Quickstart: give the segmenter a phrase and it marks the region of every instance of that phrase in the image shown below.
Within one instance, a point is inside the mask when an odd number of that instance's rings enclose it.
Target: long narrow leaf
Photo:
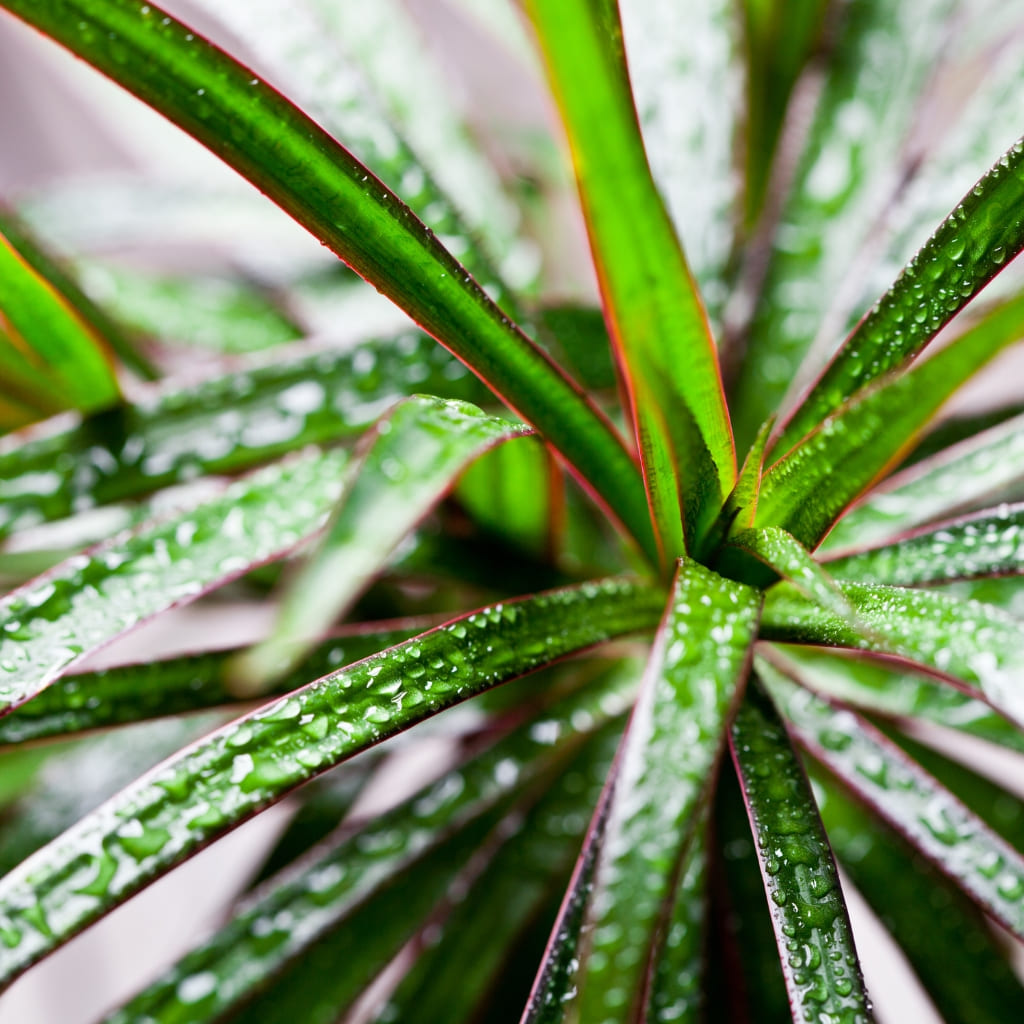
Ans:
[[[839,550],[886,541],[904,531],[972,509],[983,503],[1020,498],[1024,476],[1024,417],[1018,416],[958,444],[903,471],[869,494],[841,518],[823,545],[830,550]]]
[[[609,785],[614,787],[584,924],[584,944],[579,957],[575,1006],[581,1019],[603,1019],[608,1013],[639,1018],[651,1013],[650,1001],[666,991],[649,980],[659,977],[675,903],[695,896],[676,889],[691,867],[697,827],[703,821],[716,764],[724,744],[727,719],[738,698],[756,632],[760,603],[759,592],[725,579],[689,561],[681,561],[674,589],[622,747],[619,772]],[[676,991],[690,1015],[694,993]],[[690,936],[686,948],[699,957],[701,945]],[[700,974],[699,964],[689,963],[686,972],[691,978]]]
[[[653,627],[661,611],[662,593],[616,578],[479,610],[316,682],[217,731],[134,784],[0,881],[0,924],[9,939],[0,954],[0,982],[7,985],[26,968],[175,864],[310,778],[394,734],[486,689],[616,636]]]
[[[774,448],[782,455],[862,387],[915,356],[957,312],[985,287],[1024,246],[1024,142],[1018,142],[986,173],[946,219],[855,330],[782,430]]]
[[[979,817],[863,718],[835,708],[776,672],[766,682],[799,743],[916,848],[1007,929],[1020,937],[1024,931],[1024,858]]]
[[[651,177],[634,110],[616,1],[567,0],[556,5],[531,1],[528,7],[539,34],[554,91],[561,108],[575,162],[578,183],[608,320],[630,394],[650,505],[665,565],[699,544],[735,480],[735,456],[717,359],[701,301],[670,219]]]
[[[400,398],[415,390],[477,402],[487,400],[487,391],[453,359],[419,332],[406,331],[389,338],[368,341],[345,352],[324,351],[236,372],[188,387],[151,391],[136,402],[72,425],[57,419],[47,429],[6,439],[0,452],[0,534],[108,503],[139,496],[199,474],[234,472],[311,443],[326,443],[355,437]]]
[[[346,454],[341,452],[312,455],[268,467],[236,483],[205,504],[143,526],[70,559],[0,599],[0,714],[28,700],[80,659],[141,622],[169,608],[195,599],[208,589],[234,579],[255,566],[282,556],[320,528],[340,493]]]
[[[865,1022],[871,1019],[869,999],[863,985],[854,941],[833,858],[809,784],[775,708],[759,686],[753,685],[737,714],[729,738],[755,838],[764,885],[768,895],[778,949],[794,1018],[824,1024],[837,1018]]]
[[[819,771],[811,775],[822,787],[821,813],[837,856],[857,887],[864,894],[911,963],[944,1020],[1000,1024],[1024,1014],[1024,990],[1011,965],[1005,949],[976,908],[958,890],[920,858],[915,857],[909,848]]]
[[[473,406],[418,395],[402,402],[378,423],[364,452],[354,461],[342,499],[323,536],[285,590],[275,625],[268,637],[234,665],[240,684],[257,687],[293,668],[298,661],[362,591],[399,543],[452,485],[459,472],[487,449],[526,432],[523,426],[485,415]]]
[[[1018,575],[1024,572],[1024,545],[1021,531],[1024,524],[1024,505],[1003,506],[996,510],[932,528],[919,530],[892,543],[828,561],[828,571],[839,578],[863,582],[883,581],[900,586],[914,586],[990,576]]]
[[[136,0],[46,0],[8,0],[2,6],[82,57],[193,135],[262,190],[479,374],[555,447],[601,497],[651,558],[655,550],[637,467],[618,436],[577,387],[514,327],[444,247],[373,174],[286,100],[261,82],[258,77],[153,5]]]
[[[0,327],[3,331],[4,369],[43,389],[41,397],[63,407],[91,410],[112,406],[120,400],[120,391],[109,355],[100,339],[60,292],[34,266],[3,231],[0,222]]]
[[[901,375],[891,375],[863,391],[828,419],[766,473],[758,505],[757,524],[782,526],[808,546],[815,547],[843,511],[908,450],[913,440],[955,390],[1002,350],[1019,339],[1024,328],[1024,299],[1017,299],[999,309],[926,362]]]
[[[786,583],[772,588],[766,600],[763,622],[764,638],[852,648],[908,659],[944,677],[959,681],[972,693],[990,702],[995,708],[1019,723],[1024,717],[1024,623],[994,607],[975,601],[962,601],[942,593],[884,586],[848,583],[841,586],[844,594],[854,609],[862,631],[809,603]]]
[[[610,730],[612,743],[622,725],[608,722],[624,714],[634,685],[630,675],[612,675],[548,708],[467,761],[456,767],[365,827],[344,829],[308,858],[270,880],[241,905],[231,921],[120,1010],[113,1019],[128,1022],[147,1014],[163,1021],[188,1012],[210,1021],[249,999],[275,977],[325,939],[332,945],[352,941],[354,925],[363,905],[379,899],[394,874],[423,872],[422,863],[465,823],[487,816],[484,833],[473,830],[478,845],[496,822],[488,815],[497,808],[506,814],[510,797],[522,801],[524,792],[577,755],[583,738]],[[216,980],[200,1008],[189,1009],[181,994],[188,977],[211,976]],[[373,973],[348,960],[343,994],[350,995],[354,976],[369,980]],[[420,923],[415,916],[403,920],[392,943],[392,954]],[[443,888],[431,887],[432,901],[415,901],[422,914],[443,895]],[[301,919],[301,931],[273,924]],[[281,987],[294,989],[294,978],[285,973]],[[380,967],[377,949],[366,960]],[[572,721],[585,723],[577,737]],[[344,1010],[343,1003],[335,1006],[334,1017]],[[335,935],[342,928],[350,935]]]

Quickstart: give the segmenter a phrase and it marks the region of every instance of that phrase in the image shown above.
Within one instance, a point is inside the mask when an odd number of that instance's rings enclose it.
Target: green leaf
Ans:
[[[864,1023],[871,1019],[870,1004],[860,973],[860,967],[832,853],[809,784],[777,712],[757,682],[753,682],[731,728],[730,743],[755,838],[765,889],[768,894],[777,947],[795,1018],[824,1024],[838,1019]]]
[[[731,708],[735,706],[757,630],[760,593],[721,577],[690,561],[681,561],[674,589],[621,750],[607,822],[599,851],[583,929],[585,937],[577,971],[575,1009],[581,1020],[605,1019],[608,1014],[639,1019],[652,1012],[649,999],[666,997],[692,1015],[696,1008],[701,944],[690,937],[685,948],[699,960],[685,965],[685,983],[665,980],[660,965],[667,958],[679,969],[676,952],[667,947],[677,899],[681,913],[696,894],[676,891],[685,876],[695,883],[701,878],[694,863],[696,834],[704,815]],[[647,982],[651,972],[662,981],[652,989]]]
[[[811,548],[821,540],[846,507],[907,452],[919,432],[957,388],[1005,348],[1017,341],[1024,325],[1024,298],[1019,298],[998,309],[931,358],[902,375],[892,374],[868,387],[823,422],[769,470],[764,479],[756,518],[757,524],[782,526]]]
[[[107,728],[244,702],[227,686],[227,666],[241,648],[232,649],[130,665],[61,677],[31,700],[0,718],[0,744],[15,744]],[[270,693],[285,694],[309,681],[405,640],[425,627],[422,623],[410,621],[406,624],[397,623],[393,629],[373,629],[363,625],[349,629],[315,647],[294,670],[276,684]]]
[[[846,279],[871,226],[899,184],[903,171],[898,162],[923,89],[929,82],[955,0],[923,0],[911,6],[879,0],[852,0],[835,9],[838,23],[831,27],[823,69],[824,81],[774,237],[763,286],[748,332],[746,351],[732,401],[738,445],[748,444],[761,422],[779,410],[790,387],[813,364],[804,362],[817,336],[829,343],[845,328],[843,320],[829,324],[828,315],[842,295]],[[797,16],[808,6],[801,4],[763,5],[780,21],[780,34],[798,44],[801,32],[815,30],[805,22],[800,27]],[[795,440],[824,417],[824,412],[812,417]],[[752,76],[751,90],[759,84]]]
[[[117,322],[84,291],[77,274],[53,254],[35,237],[26,223],[12,210],[0,203],[0,233],[30,269],[52,289],[72,310],[85,329],[107,346],[131,369],[146,379],[153,379],[156,375],[155,370],[138,351],[136,346]]]
[[[670,5],[651,4],[643,0],[621,0],[619,5],[633,97],[652,174],[683,244],[714,333],[718,334],[729,289],[726,271],[732,255],[732,232],[722,228],[739,220],[740,184],[736,169],[736,130],[741,121],[742,89],[739,30],[733,0],[700,0],[688,4],[684,17]]]
[[[1015,145],[987,172],[945,220],[862,321],[788,421],[777,440],[775,450],[784,454],[860,389],[910,359],[925,347],[945,324],[992,280],[1024,247],[1024,151],[1023,140]]]
[[[373,1020],[380,1023],[416,1020],[419,1024],[453,1024],[480,1019],[480,1005],[507,965],[506,958],[516,938],[549,903],[551,893],[564,884],[580,848],[581,838],[605,780],[623,724],[618,722],[615,729],[604,729],[550,781],[533,806],[521,807],[515,832],[504,841],[471,889],[452,906],[450,916],[440,924],[438,942],[423,953]]]
[[[417,395],[400,403],[377,424],[362,453],[351,465],[342,498],[323,536],[284,590],[276,622],[268,636],[233,664],[233,673],[240,689],[259,692],[269,681],[292,669],[317,639],[348,609],[398,545],[452,485],[458,474],[475,458],[494,445],[523,434],[528,428],[486,415],[472,405]]]
[[[1024,473],[1020,456],[1024,448],[1024,416],[1018,416],[910,467],[871,492],[840,519],[825,541],[827,550],[839,550],[886,541],[902,531],[965,511],[984,503],[1023,496]]]
[[[31,698],[84,656],[143,621],[175,605],[194,600],[206,590],[237,577],[255,565],[278,558],[318,530],[341,491],[342,473],[348,458],[344,452],[311,455],[265,468],[235,483],[204,504],[142,526],[71,559],[0,599],[0,709],[5,711]]]
[[[1024,547],[1020,530],[1024,524],[1024,505],[1004,506],[992,511],[943,525],[936,529],[920,530],[896,542],[828,561],[828,571],[839,578],[863,582],[883,581],[901,586],[915,586],[988,576],[1018,575],[1024,572]]]
[[[761,633],[767,639],[853,648],[908,659],[944,677],[959,680],[968,687],[968,692],[987,700],[992,706],[1018,723],[1024,718],[1024,687],[1020,682],[1024,668],[1024,623],[990,605],[975,601],[962,601],[942,593],[875,585],[848,583],[840,585],[864,630],[857,631],[844,621],[812,604],[787,584],[780,584],[768,591]]]
[[[733,535],[719,557],[717,564],[724,574],[732,576],[738,570],[746,570],[746,578],[763,583],[770,582],[775,574],[790,582],[806,597],[840,617],[849,618],[853,616],[853,612],[837,584],[801,544],[785,531],[776,527],[741,530]],[[751,559],[759,563],[752,571]],[[762,567],[771,571],[765,575]]]
[[[32,860],[0,879],[0,928],[7,944],[0,952],[0,982],[8,984],[31,964],[192,853],[317,774],[452,705],[492,687],[615,636],[652,628],[662,610],[662,592],[620,579],[585,584],[477,611],[322,679],[207,736],[79,822]]]
[[[868,722],[847,710],[840,710],[800,688],[780,673],[772,673],[765,681],[800,744],[955,883],[1010,932],[1020,937],[1024,931],[1024,858],[982,820]]]
[[[487,391],[452,358],[419,332],[405,331],[392,338],[368,341],[345,352],[321,351],[218,377],[187,388],[151,392],[137,401],[69,426],[59,419],[45,432],[12,438],[0,454],[0,534],[73,514],[92,507],[139,496],[201,474],[232,473],[309,444],[354,438],[408,391],[427,389],[451,398],[486,401]]]
[[[699,545],[735,480],[735,457],[716,355],[701,301],[670,219],[653,182],[636,120],[616,6],[613,0],[568,0],[555,6],[534,1],[527,6],[537,28],[570,141],[582,203],[611,330],[627,380],[651,510],[664,564]]]
[[[297,109],[248,70],[149,3],[138,0],[44,0],[4,0],[3,7],[61,43],[193,135],[252,182],[479,374],[553,445],[602,498],[653,561],[655,549],[637,465],[618,436],[581,391],[514,326],[434,236],[372,173]]]
[[[976,736],[1024,754],[1024,733],[987,704],[944,682],[897,668],[875,660],[807,647],[785,648],[784,656],[774,649],[770,656],[772,663],[807,687],[835,699],[887,717],[920,719]]]
[[[0,366],[4,371],[4,390],[13,385],[15,400],[23,390],[31,400],[42,402],[42,408],[95,410],[116,404],[120,399],[120,391],[109,356],[91,324],[79,315],[68,299],[37,267],[38,261],[20,251],[17,234],[13,238],[4,231],[7,224],[0,222]]]
[[[818,802],[833,848],[858,890],[864,894],[911,963],[944,1020],[999,1024],[1018,1018],[1024,1010],[1024,990],[1010,963],[1004,945],[992,932],[986,920],[960,892],[839,789],[831,780],[825,781],[818,772],[811,777],[821,782],[824,797]]]
[[[312,856],[296,863],[246,899],[226,925],[120,1010],[113,1019],[127,1023],[149,1015],[160,1021],[214,1019],[253,998],[272,978],[270,997],[275,1004],[282,1001],[281,989],[296,991],[290,967],[325,942],[333,947],[350,945],[368,908],[388,897],[389,880],[407,875],[415,886],[428,870],[435,853],[468,823],[481,818],[483,827],[469,830],[478,848],[509,809],[509,800],[533,802],[537,785],[553,787],[561,815],[580,813],[567,805],[566,785],[579,803],[580,774],[569,767],[585,747],[590,751],[596,734],[602,750],[616,739],[636,681],[630,673],[613,673],[543,710],[369,824],[344,828]],[[428,913],[444,894],[444,885],[422,885],[430,895],[416,894],[409,909],[419,913],[401,915],[396,922],[380,917],[374,930],[389,935],[392,955],[424,922]],[[346,1009],[345,1001],[359,991],[357,979],[367,982],[390,956],[379,952],[379,936],[367,955],[350,951],[335,999],[332,1020]],[[182,998],[190,976],[216,979],[202,1004],[202,1016]],[[442,877],[449,881],[474,851],[464,838],[456,840],[463,854]],[[314,987],[317,1003],[330,1000],[320,985]],[[286,921],[303,921],[301,930],[278,925]],[[570,847],[578,845],[578,834],[566,832]],[[263,1008],[264,997],[255,999],[254,1013]]]

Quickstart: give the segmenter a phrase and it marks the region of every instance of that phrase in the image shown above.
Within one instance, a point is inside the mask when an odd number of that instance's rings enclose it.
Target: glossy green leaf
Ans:
[[[583,833],[599,796],[621,732],[621,721],[615,729],[605,729],[550,782],[533,807],[520,808],[518,827],[503,843],[468,893],[453,906],[451,914],[440,926],[438,941],[424,952],[373,1020],[382,1024],[415,1020],[424,1024],[453,1024],[481,1019],[479,1010],[489,989],[507,967],[506,958],[515,939],[549,903],[551,891],[565,882],[579,851]]]
[[[962,601],[942,593],[876,585],[846,583],[841,586],[861,625],[860,631],[808,601],[788,584],[780,584],[770,590],[765,603],[762,634],[768,639],[853,648],[907,659],[968,687],[968,692],[981,696],[1003,714],[1018,722],[1024,719],[1024,624],[996,607],[975,601]]]
[[[13,744],[62,736],[241,703],[239,696],[227,685],[227,667],[239,648],[128,665],[92,672],[63,676],[29,701],[0,718],[0,744]],[[296,668],[275,685],[271,693],[285,694],[309,681],[406,639],[423,628],[420,623],[410,622],[403,628],[373,630],[360,625],[316,646]]]
[[[202,743],[184,751],[79,822],[37,856],[0,880],[0,934],[6,937],[0,955],[0,979],[6,985],[30,965],[169,868],[316,774],[464,699],[577,651],[620,635],[651,628],[661,613],[662,593],[620,578],[574,587],[477,611],[322,679],[207,736]]]
[[[0,222],[0,367],[4,372],[3,385],[5,390],[13,385],[13,397],[17,400],[24,391],[32,401],[37,399],[52,409],[71,408],[93,410],[115,405],[120,399],[120,389],[107,351],[89,323],[80,316],[63,293],[37,269],[36,262],[20,251],[16,238],[8,237]]]
[[[902,538],[895,543],[869,549],[827,562],[828,570],[839,578],[864,582],[884,581],[896,585],[913,586],[988,576],[1018,575],[1024,572],[1024,547],[1020,530],[1024,524],[1024,505],[1003,506],[993,511],[942,525],[937,529],[924,529]]]
[[[232,485],[204,504],[144,525],[65,562],[0,599],[0,704],[4,711],[27,701],[87,654],[154,615],[200,596],[204,591],[236,577],[256,565],[280,557],[320,528],[341,492],[343,471],[349,457],[342,451],[308,456],[267,467]]]
[[[573,0],[558,5],[532,2],[527,6],[538,32],[573,153],[577,179],[607,314],[627,382],[650,504],[664,565],[699,544],[735,480],[735,461],[730,424],[720,385],[720,372],[701,301],[666,208],[652,180],[633,105],[618,14],[614,0],[591,3]]]
[[[901,532],[997,501],[1024,497],[1024,416],[1019,416],[991,428],[976,436],[910,467],[872,491],[841,518],[823,544],[829,550],[840,550],[887,541]]]
[[[758,684],[749,688],[732,725],[730,743],[755,838],[764,885],[767,892],[780,960],[795,1019],[824,1023],[833,1021],[866,1022],[871,1019],[870,1001],[864,988],[854,941],[831,850],[809,784],[777,711]]]
[[[1005,949],[976,908],[954,887],[829,780],[822,780],[824,797],[818,801],[830,840],[844,868],[899,944],[945,1020],[998,1024],[1017,1018],[1024,1010],[1024,991],[1008,959]],[[816,772],[812,776],[817,781],[822,777]]]
[[[891,375],[861,392],[812,431],[797,447],[772,467],[764,478],[756,519],[758,525],[781,525],[808,546],[815,547],[850,503],[858,497],[909,449],[916,436],[954,391],[996,355],[1018,339],[1024,326],[1024,299],[1019,298],[999,308],[936,355],[902,375]]]
[[[1024,142],[1018,142],[986,173],[946,219],[861,322],[784,427],[776,443],[776,451],[783,455],[861,388],[918,354],[948,321],[988,284],[1024,246]]]
[[[708,802],[711,782],[724,742],[727,719],[736,702],[756,632],[760,603],[759,592],[718,576],[690,561],[681,562],[673,592],[623,744],[604,834],[600,847],[584,925],[584,944],[579,957],[574,1010],[582,1020],[605,1019],[610,1015],[641,1018],[653,1011],[648,1002],[659,993],[669,994],[687,1015],[695,1013],[700,964],[687,963],[685,984],[649,987],[648,976],[667,957],[680,967],[668,945],[678,884],[693,868],[695,835]],[[690,936],[686,949],[699,956],[701,946]],[[689,902],[695,895],[685,891],[677,899]],[[702,642],[708,635],[715,641],[712,647]]]
[[[785,648],[784,657],[776,650],[771,653],[771,661],[807,687],[835,699],[873,713],[895,718],[920,719],[976,736],[1024,754],[1024,735],[1019,728],[982,701],[944,682],[872,659],[808,647]]]
[[[469,760],[420,789],[416,794],[365,826],[345,828],[314,855],[286,870],[247,899],[224,928],[189,954],[112,1018],[127,1023],[147,1015],[160,1021],[217,1019],[229,1009],[252,998],[268,981],[325,939],[333,945],[347,940],[335,933],[344,927],[351,942],[355,917],[399,874],[419,875],[422,863],[465,823],[486,816],[484,831],[473,830],[478,846],[497,823],[491,814],[496,808],[507,814],[510,797],[521,803],[540,780],[555,790],[559,816],[572,813],[571,804],[582,799],[578,785],[582,775],[567,768],[589,736],[601,735],[604,748],[615,741],[634,686],[629,674],[613,674],[540,712]],[[199,1009],[183,998],[196,976],[214,980]],[[423,923],[414,916],[411,922],[402,919],[391,952]],[[423,916],[444,894],[443,887],[433,886],[431,902],[414,901]],[[345,973],[369,980],[373,973],[349,959]],[[568,830],[570,864],[579,835]],[[551,780],[551,771],[570,772],[570,779]],[[341,991],[351,997],[351,979],[346,979]],[[585,802],[579,829],[584,827],[589,809]],[[334,1017],[346,1009],[343,1001],[335,1006]],[[301,930],[283,924],[302,920]],[[379,955],[375,949],[371,961],[380,968]],[[449,878],[463,862],[454,862]],[[294,987],[285,973],[284,987]],[[396,933],[382,921],[383,930]],[[321,991],[317,1001],[329,998]]]
[[[780,408],[795,379],[807,370],[804,360],[818,335],[830,343],[844,330],[843,320],[830,324],[827,317],[842,292],[847,276],[871,225],[899,183],[901,147],[913,119],[922,90],[929,81],[954,0],[928,0],[910,5],[877,0],[852,0],[837,10],[838,22],[831,30],[823,85],[774,237],[766,275],[748,334],[742,368],[732,403],[738,444],[749,443],[761,423]],[[791,4],[774,6],[783,36],[807,30],[793,27],[797,13]],[[825,416],[823,412],[811,418],[796,440]]]
[[[632,92],[653,178],[661,192],[682,242],[715,334],[720,332],[723,308],[729,294],[726,271],[732,254],[732,232],[726,229],[739,220],[740,180],[735,172],[737,127],[741,120],[742,85],[739,32],[733,0],[700,0],[688,4],[684,17],[670,4],[649,3],[644,0],[620,0],[619,5]]]
[[[655,549],[636,464],[618,436],[580,390],[516,329],[435,237],[372,173],[286,100],[242,66],[151,4],[135,0],[46,0],[7,0],[3,7],[72,50],[193,135],[258,187],[476,371],[555,447],[599,495],[652,559]]]
[[[798,742],[927,858],[1010,932],[1019,936],[1024,932],[1024,857],[944,787],[864,719],[846,710],[839,710],[775,672],[765,680]]]
[[[78,274],[48,250],[33,234],[26,223],[12,210],[0,205],[0,233],[23,261],[64,300],[88,331],[112,350],[125,365],[145,378],[151,379],[156,376],[155,371],[123,329],[106,311],[92,300],[83,288]]]
[[[135,497],[204,473],[232,473],[308,444],[352,439],[409,391],[427,389],[448,398],[485,401],[488,393],[463,367],[419,332],[407,331],[391,338],[366,342],[345,352],[321,351],[215,378],[190,387],[150,393],[137,401],[69,426],[65,420],[55,420],[47,431],[6,439],[0,452],[0,534],[49,520],[59,519],[95,506]]]
[[[323,535],[284,590],[275,626],[264,640],[233,664],[239,687],[258,689],[293,667],[319,637],[348,609],[398,545],[453,484],[458,474],[486,449],[524,433],[527,427],[485,415],[472,405],[417,395],[400,403],[376,425],[362,454],[353,461],[342,499]]]
[[[776,575],[792,583],[804,596],[841,617],[852,617],[853,612],[835,581],[797,540],[785,531],[775,527],[742,530],[733,535],[719,556],[718,565],[725,574],[732,576],[738,570],[746,570],[746,577],[761,583],[768,583]],[[757,571],[762,567],[768,568],[769,572]],[[751,569],[753,561],[760,564]]]

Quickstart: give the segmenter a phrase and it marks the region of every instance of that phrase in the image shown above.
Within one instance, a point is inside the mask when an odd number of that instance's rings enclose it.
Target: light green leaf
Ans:
[[[487,391],[458,363],[421,333],[409,330],[390,338],[368,341],[345,352],[326,350],[236,372],[184,388],[153,390],[136,401],[70,426],[56,419],[48,429],[6,439],[0,451],[0,534],[71,515],[92,507],[139,496],[201,474],[232,473],[306,445],[354,438],[409,391],[428,389],[450,398],[486,401]]]
[[[825,1024],[839,1019],[864,1024],[871,1019],[870,1001],[864,988],[852,933],[831,850],[809,784],[777,711],[757,683],[750,686],[732,726],[730,742],[755,840],[781,963],[795,1018]]]
[[[9,984],[30,965],[191,854],[312,777],[440,711],[485,690],[615,636],[652,628],[661,612],[663,593],[622,579],[595,582],[479,610],[315,682],[216,731],[134,783],[0,881],[0,984]]]
[[[716,355],[702,304],[669,215],[652,179],[636,119],[615,0],[570,0],[554,5],[534,1],[527,5],[539,36],[572,149],[582,203],[611,330],[626,377],[650,504],[664,564],[699,546],[735,480],[735,456]]]
[[[845,582],[841,588],[864,628],[858,633],[844,621],[814,605],[787,584],[779,584],[768,591],[761,632],[766,639],[852,648],[907,659],[945,677],[958,680],[1017,723],[1024,721],[1024,624],[997,608],[977,601],[962,601],[942,593]]]
[[[348,609],[402,540],[452,486],[456,477],[472,460],[491,447],[527,432],[529,428],[485,415],[472,405],[416,395],[403,401],[377,423],[363,451],[351,464],[343,496],[324,534],[284,589],[276,622],[269,635],[247,653],[234,661],[232,671],[240,691],[259,692],[272,680],[293,668],[317,639]]]
[[[62,563],[49,572],[0,598],[0,705],[5,711],[28,700],[87,654],[161,611],[198,598],[203,592],[236,577],[256,565],[282,556],[320,528],[341,492],[343,469],[349,457],[343,452],[310,455],[266,468],[233,484],[202,505],[147,524]]]

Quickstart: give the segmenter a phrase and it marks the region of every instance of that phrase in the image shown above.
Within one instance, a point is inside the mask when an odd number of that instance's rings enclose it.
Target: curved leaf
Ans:
[[[814,772],[811,777],[822,783],[821,813],[836,853],[855,885],[863,893],[900,946],[945,1020],[1000,1024],[1017,1018],[1024,1010],[1024,990],[1011,965],[1005,949],[976,908],[960,892],[839,789],[835,783]]]
[[[699,962],[687,964],[684,984],[650,985],[650,977],[660,978],[662,961],[675,956],[666,946],[675,909],[682,911],[695,894],[676,891],[684,875],[698,880],[693,861],[698,826],[702,822],[730,711],[735,706],[755,637],[761,598],[757,591],[720,577],[690,561],[680,562],[676,582],[621,749],[619,770],[608,786],[614,787],[589,895],[576,974],[577,995],[562,1010],[586,1020],[616,1016],[641,1018],[652,1012],[650,1000],[669,996],[690,1014],[698,994],[691,988],[700,976]],[[685,948],[699,957],[702,945],[689,937]],[[714,638],[713,647],[702,642],[706,636]]]
[[[163,1022],[188,1017],[194,1022],[217,1019],[231,1008],[245,1002],[324,939],[331,945],[350,941],[356,920],[388,887],[388,880],[401,873],[421,876],[434,851],[445,847],[446,840],[470,821],[485,818],[484,830],[472,830],[478,847],[497,822],[491,813],[508,814],[510,797],[521,803],[540,779],[549,783],[552,770],[564,771],[566,761],[577,757],[586,738],[610,732],[613,743],[636,682],[630,673],[614,673],[547,708],[368,825],[344,828],[313,854],[271,879],[240,906],[231,921],[125,1006],[112,1019],[127,1023],[147,1015]],[[215,979],[200,1008],[187,1004],[188,978],[200,976]],[[351,995],[355,977],[369,981],[372,971],[358,968],[350,955],[342,988]],[[400,923],[392,952],[420,925],[415,916]],[[429,886],[433,898],[425,903],[420,895],[413,901],[423,915],[444,895],[443,887]],[[466,856],[452,864],[448,880],[473,850],[460,840]],[[302,920],[302,929],[277,926],[276,922]],[[379,919],[376,931],[394,932],[387,919]],[[294,980],[285,972],[282,987],[294,990]],[[383,966],[376,948],[367,960]],[[567,813],[565,792],[558,794],[563,813]],[[344,1002],[335,1005],[333,1020],[344,1008]],[[262,1010],[263,999],[256,999],[254,1011]],[[320,990],[317,1001],[327,1001],[327,994]],[[280,994],[271,992],[273,1002],[281,1002]],[[343,927],[349,938],[335,934]]]
[[[233,673],[240,689],[257,689],[290,669],[358,596],[402,539],[447,491],[460,471],[488,448],[525,433],[529,428],[482,414],[475,406],[417,395],[402,402],[378,423],[364,452],[352,464],[342,499],[323,535],[285,589],[274,628],[256,647],[233,663]]]
[[[142,526],[62,563],[40,577],[0,598],[0,714],[28,700],[87,654],[161,611],[195,599],[207,590],[237,577],[255,566],[282,556],[320,528],[341,492],[343,469],[349,457],[343,451],[312,455],[267,467],[232,485],[203,505]]]
[[[946,219],[844,343],[842,348],[781,430],[774,449],[783,455],[861,388],[919,353],[948,321],[986,286],[1024,246],[1024,141],[1019,141],[986,173]]]
[[[944,677],[959,680],[968,687],[968,692],[981,697],[1019,724],[1024,718],[1024,624],[997,608],[977,601],[962,601],[942,593],[845,582],[841,588],[863,627],[863,633],[809,602],[786,583],[773,587],[766,598],[762,634],[768,639],[853,648],[908,659]]]
[[[730,744],[755,838],[762,876],[769,902],[781,964],[795,1018],[823,1024],[837,1019],[863,1023],[872,1019],[869,999],[862,983],[859,963],[834,861],[808,782],[778,713],[755,681],[736,715],[730,734]]]
[[[609,324],[629,391],[650,505],[665,565],[699,544],[735,480],[735,457],[718,364],[701,301],[667,211],[652,180],[633,105],[616,2],[565,0],[557,5],[535,2],[527,5],[543,47],[554,92],[561,108],[575,163],[578,184]]]
[[[1024,857],[928,773],[865,720],[848,711],[836,709],[775,672],[766,681],[799,742],[835,776],[977,902],[981,908],[1017,936],[1024,934]]]
[[[9,984],[22,971],[175,864],[318,773],[464,699],[611,637],[653,627],[662,609],[662,592],[615,578],[482,609],[326,677],[215,732],[145,776],[0,881],[0,929],[5,945],[0,951],[0,983]]]
[[[345,352],[327,350],[237,372],[184,388],[150,392],[136,402],[68,426],[65,420],[54,420],[47,430],[5,439],[0,455],[0,534],[62,517],[91,507],[138,496],[201,474],[234,472],[311,443],[323,443],[354,437],[409,391],[426,389],[449,398],[486,401],[487,391],[445,352],[419,332],[407,331],[387,339],[368,341]]]
[[[764,479],[756,517],[757,524],[783,526],[809,547],[817,545],[846,507],[907,452],[916,436],[954,391],[1003,349],[1017,341],[1024,330],[1024,298],[1003,305],[932,358],[900,375],[893,374],[864,390],[826,420],[768,471]]]
[[[823,544],[830,551],[885,541],[908,529],[966,511],[982,503],[1020,497],[1024,474],[1024,417],[1019,415],[904,470],[871,492],[840,519]]]
[[[298,110],[249,71],[150,3],[139,0],[6,0],[1,6],[69,48],[179,125],[250,180],[473,369],[550,442],[601,497],[651,558],[656,552],[635,462],[607,421],[594,408],[583,393],[518,330],[423,224],[368,170]]]
[[[917,531],[891,544],[862,551],[827,562],[828,571],[840,578],[868,583],[879,581],[902,586],[916,586],[989,576],[1018,575],[1024,572],[1024,505],[1003,506],[996,510],[942,525],[936,529],[929,528]]]

